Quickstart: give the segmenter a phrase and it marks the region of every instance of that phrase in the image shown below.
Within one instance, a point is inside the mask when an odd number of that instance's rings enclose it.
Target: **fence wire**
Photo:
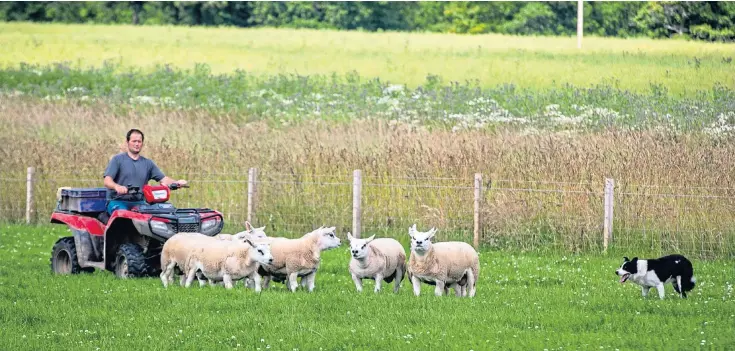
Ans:
[[[555,250],[578,252],[600,251],[603,247],[604,181],[580,183],[545,181],[483,180],[480,200],[480,243],[492,248],[513,248],[525,250]],[[641,251],[652,254],[680,253],[702,257],[735,257],[735,188],[684,187],[617,183],[614,192],[613,233],[609,247],[635,255]],[[408,243],[408,228],[414,224],[422,231],[437,227],[437,241],[458,240],[471,243],[474,235],[474,178],[452,178],[364,176],[362,180],[361,223],[362,236],[389,236]],[[328,175],[261,172],[257,177],[252,225],[266,226],[268,235],[297,237],[320,226],[335,226],[342,237],[353,228],[353,172]],[[206,207],[221,210],[227,223],[226,232],[241,231],[248,214],[248,171],[240,173],[194,173],[181,175],[190,181],[191,187],[172,192],[171,202],[178,207]],[[56,204],[58,187],[103,187],[101,174],[60,175],[37,172],[32,183],[35,209],[31,219],[33,223],[47,222]],[[2,172],[0,176],[0,221],[24,223],[26,218],[26,173]]]
[[[646,248],[652,253],[663,255],[676,252],[694,254],[705,257],[735,256],[735,189],[717,188],[703,188],[665,187],[622,183],[617,187],[615,195],[615,205],[613,247],[625,249]]]

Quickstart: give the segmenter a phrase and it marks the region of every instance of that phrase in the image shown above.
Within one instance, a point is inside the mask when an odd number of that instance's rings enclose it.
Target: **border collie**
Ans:
[[[643,297],[646,297],[650,288],[654,287],[657,289],[660,299],[664,299],[664,284],[671,282],[674,289],[682,298],[687,298],[686,293],[694,288],[696,279],[693,274],[693,268],[691,262],[685,257],[681,255],[676,254],[661,257],[657,259],[639,259],[635,256],[631,261],[626,256],[622,265],[615,273],[620,277],[620,283],[624,283],[629,280],[641,286],[642,293]]]

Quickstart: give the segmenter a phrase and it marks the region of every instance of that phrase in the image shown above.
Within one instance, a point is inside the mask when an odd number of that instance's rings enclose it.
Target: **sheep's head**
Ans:
[[[265,226],[257,228],[253,227],[249,221],[245,221],[245,229],[246,229],[245,233],[247,233],[251,238],[256,239],[266,238],[267,236],[264,230],[265,230]]]
[[[317,236],[317,243],[320,250],[327,250],[335,248],[340,246],[342,241],[338,238],[335,233],[336,227],[329,227],[325,228],[321,227],[309,234]]]
[[[412,250],[420,254],[422,254],[429,251],[431,247],[431,240],[434,236],[436,232],[436,228],[432,228],[426,232],[419,232],[416,228],[416,223],[413,226],[409,228],[409,234],[411,238],[411,250]]]
[[[368,256],[368,244],[374,239],[375,235],[365,239],[361,239],[353,237],[349,231],[347,235],[350,245],[350,253],[352,257],[359,260],[364,258]]]
[[[259,263],[264,264],[270,264],[273,262],[273,258],[270,247],[270,244],[266,243],[255,243],[249,240],[244,241],[251,246],[250,253],[253,259]]]

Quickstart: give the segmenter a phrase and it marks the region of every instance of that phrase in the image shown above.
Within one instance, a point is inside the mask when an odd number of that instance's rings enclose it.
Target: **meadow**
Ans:
[[[701,87],[712,87],[717,81],[732,89],[735,85],[732,70],[732,52],[730,44],[709,44],[699,42],[585,37],[583,50],[576,49],[576,37],[519,37],[487,34],[474,36],[443,34],[401,33],[377,33],[282,29],[196,28],[161,26],[125,26],[4,23],[0,25],[0,42],[6,43],[0,57],[0,65],[7,67],[23,62],[45,64],[67,61],[82,67],[101,66],[104,61],[111,60],[127,67],[152,69],[158,64],[191,69],[198,63],[208,63],[215,73],[228,73],[238,69],[265,75],[286,74],[312,75],[357,72],[363,76],[415,87],[423,83],[427,75],[438,75],[449,81],[479,80],[484,87],[511,83],[526,88],[544,88],[566,83],[581,86],[604,79],[619,80],[622,87],[635,91],[647,91],[651,84],[660,84],[681,95],[692,95]]]
[[[698,284],[686,300],[680,299],[667,284],[665,300],[659,300],[654,292],[646,299],[642,298],[638,287],[629,283],[620,284],[614,272],[620,265],[622,255],[544,255],[511,251],[483,250],[476,298],[435,297],[429,286],[423,286],[421,296],[415,297],[405,279],[398,295],[393,294],[390,285],[378,295],[372,292],[372,283],[366,281],[364,293],[357,293],[347,271],[349,256],[344,246],[324,253],[314,292],[310,294],[302,290],[290,293],[279,283],[258,295],[240,285],[229,291],[220,286],[184,289],[176,285],[164,290],[159,278],[117,279],[109,272],[69,276],[55,276],[50,273],[49,258],[51,247],[58,238],[70,234],[65,227],[4,225],[0,229],[0,294],[0,334],[5,350],[64,349],[93,350],[120,349],[193,350],[217,348],[257,350],[330,350],[419,349],[476,350],[489,349],[560,350],[578,349],[627,350],[652,349],[685,350],[698,349],[723,350],[735,343],[735,336],[732,332],[735,307],[732,261],[693,260]]]

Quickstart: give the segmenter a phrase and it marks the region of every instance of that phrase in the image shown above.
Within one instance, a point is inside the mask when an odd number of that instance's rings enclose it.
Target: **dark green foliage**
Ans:
[[[160,24],[246,27],[259,26],[356,30],[428,31],[477,34],[482,33],[496,33],[534,35],[573,35],[576,31],[577,8],[575,2],[390,2],[386,1],[364,2],[234,2],[220,1],[197,2],[6,2],[0,3],[0,21],[23,21],[77,23]],[[714,41],[732,41],[735,37],[735,4],[726,2],[665,2],[585,2],[584,31],[592,35],[621,37],[640,36],[659,38],[681,35],[695,39]]]

